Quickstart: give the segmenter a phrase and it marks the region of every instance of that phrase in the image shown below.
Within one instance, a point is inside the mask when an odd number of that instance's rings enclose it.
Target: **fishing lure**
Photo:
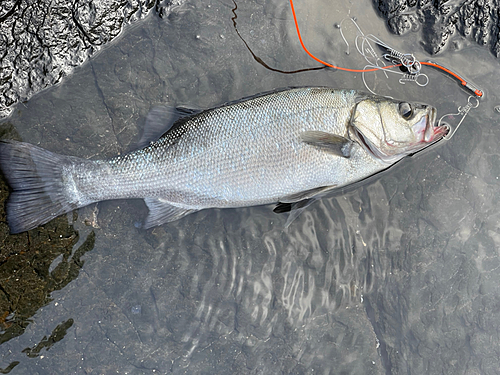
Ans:
[[[402,75],[398,80],[399,84],[414,83],[421,87],[426,87],[429,83],[429,77],[421,71],[423,66],[427,66],[435,68],[447,74],[459,82],[465,90],[472,94],[468,98],[466,106],[458,106],[457,113],[451,113],[443,115],[438,121],[438,125],[444,125],[448,127],[449,131],[445,139],[450,140],[471,110],[478,107],[480,103],[479,99],[484,96],[484,92],[475,85],[465,79],[455,72],[434,61],[419,61],[412,53],[403,53],[393,48],[372,34],[364,34],[354,18],[352,17],[344,18],[337,27],[340,31],[341,36],[347,46],[346,54],[350,54],[350,46],[343,33],[342,24],[347,20],[351,21],[357,29],[357,34],[355,40],[356,49],[361,56],[363,56],[367,64],[363,69],[355,69],[339,67],[323,61],[312,54],[306,47],[302,39],[293,3],[293,0],[289,0],[298,37],[301,45],[304,50],[310,57],[324,65],[339,70],[357,73],[362,73],[362,79],[365,86],[371,93],[376,94],[367,83],[365,74],[372,72],[382,71],[388,79],[388,73]],[[382,55],[377,54],[373,45],[375,45],[385,51]],[[457,124],[452,126],[452,121]],[[388,61],[391,65],[386,65]],[[446,117],[447,121],[443,121]]]

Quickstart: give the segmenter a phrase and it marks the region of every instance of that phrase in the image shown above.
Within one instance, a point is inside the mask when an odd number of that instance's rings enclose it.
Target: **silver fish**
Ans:
[[[143,198],[150,210],[143,227],[147,228],[176,220],[190,213],[207,208],[240,207],[275,203],[286,204],[305,201],[332,189],[358,181],[387,168],[405,156],[416,152],[441,139],[448,130],[442,126],[434,126],[437,111],[432,106],[404,102],[355,91],[313,87],[284,90],[265,94],[189,115],[177,121],[159,138],[137,151],[107,160],[89,160],[55,154],[30,144],[5,140],[0,143],[0,167],[13,190],[7,204],[7,218],[12,233],[23,232],[45,223],[62,214],[98,201],[128,198]]]

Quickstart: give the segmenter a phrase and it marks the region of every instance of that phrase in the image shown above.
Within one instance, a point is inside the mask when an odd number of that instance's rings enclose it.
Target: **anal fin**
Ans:
[[[149,213],[145,222],[142,228],[146,229],[163,224],[169,222],[175,221],[193,212],[197,211],[197,209],[182,208],[172,205],[171,202],[161,198],[144,198],[144,200],[149,209]]]

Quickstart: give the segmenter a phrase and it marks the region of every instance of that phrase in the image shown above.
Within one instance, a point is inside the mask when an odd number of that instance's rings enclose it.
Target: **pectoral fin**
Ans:
[[[198,210],[192,209],[181,208],[173,205],[169,202],[163,199],[159,198],[144,198],[145,202],[149,209],[149,213],[147,218],[143,226],[145,229],[160,225],[165,223],[174,221],[179,219]]]
[[[308,144],[316,147],[320,149],[338,156],[349,158],[351,154],[351,150],[353,143],[352,141],[344,137],[337,135],[325,132],[319,131],[306,131],[301,134],[302,141]]]

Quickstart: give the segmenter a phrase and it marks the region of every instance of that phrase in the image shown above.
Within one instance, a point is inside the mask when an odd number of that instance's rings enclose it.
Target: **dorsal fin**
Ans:
[[[172,128],[172,127],[179,119],[197,114],[203,111],[200,110],[179,107],[177,108],[165,106],[157,106],[150,111],[147,116],[142,136],[138,143],[137,148],[143,148],[147,146],[152,142],[156,141],[165,133]]]

